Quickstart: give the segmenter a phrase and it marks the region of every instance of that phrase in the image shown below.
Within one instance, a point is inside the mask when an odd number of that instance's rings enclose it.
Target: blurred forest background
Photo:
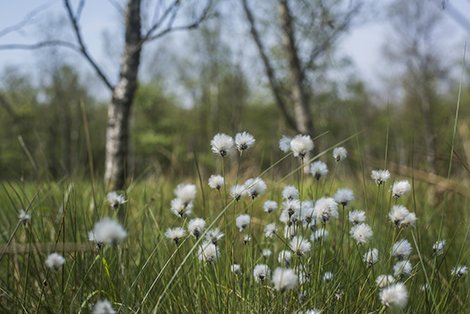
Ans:
[[[470,65],[463,62],[465,38],[458,39],[452,46],[443,44],[458,26],[452,19],[464,17],[445,1],[425,0],[398,0],[379,5],[375,2],[338,0],[258,1],[214,1],[206,17],[193,29],[169,34],[143,50],[137,90],[130,118],[128,174],[132,179],[164,175],[170,177],[191,176],[195,174],[195,155],[202,171],[209,174],[215,169],[208,143],[217,131],[232,134],[246,129],[256,137],[258,143],[250,157],[253,167],[266,167],[282,155],[278,148],[279,136],[313,132],[313,136],[324,134],[315,141],[319,152],[358,132],[358,137],[345,144],[351,154],[348,165],[357,170],[364,161],[370,167],[382,167],[387,149],[387,160],[447,177],[449,158],[453,158],[452,176],[467,177],[470,161]],[[104,174],[108,92],[79,54],[56,45],[48,45],[32,52],[35,67],[5,66],[0,70],[0,180],[40,180],[88,177],[91,159],[95,176]],[[387,41],[382,50],[383,61],[391,66],[377,83],[360,76],[354,64],[339,47],[355,28],[379,21],[388,25]],[[29,32],[41,40],[57,37],[73,39],[70,23],[61,11],[59,1],[59,12],[43,8],[29,17],[37,22],[28,25],[0,25],[0,54],[37,47],[13,47],[7,35],[13,32]],[[102,61],[111,78],[117,71],[108,64],[118,64],[123,43],[123,24],[116,18],[116,29],[106,32],[100,38],[110,59]],[[312,129],[303,131],[295,120],[297,102],[304,102],[310,112]],[[193,16],[201,2],[188,5],[180,14],[181,19]],[[120,16],[124,1],[110,1],[110,9]],[[460,99],[455,145],[453,141],[454,123],[459,95]],[[149,1],[143,1],[143,25],[148,12]],[[281,7],[288,4],[290,21],[286,20]],[[292,38],[286,38],[286,29],[290,27]],[[33,8],[24,8],[25,18]],[[75,7],[82,2],[72,1]],[[2,10],[0,16],[9,12]]]

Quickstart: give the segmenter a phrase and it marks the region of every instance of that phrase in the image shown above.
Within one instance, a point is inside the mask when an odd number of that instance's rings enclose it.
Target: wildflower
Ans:
[[[248,179],[245,183],[244,185],[248,195],[253,199],[257,197],[258,196],[263,195],[266,191],[267,187],[265,182],[260,178],[256,178],[254,179]]]
[[[282,265],[284,265],[289,266],[290,264],[291,259],[292,255],[290,251],[286,250],[282,250],[278,255],[278,262]]]
[[[296,212],[299,212],[301,205],[300,201],[298,200],[288,200],[284,202],[283,203],[283,209],[287,212],[289,220]]]
[[[123,194],[118,194],[118,193],[113,191],[114,192],[109,192],[107,195],[107,199],[111,207],[115,209],[119,207],[121,205],[127,202]]]
[[[222,176],[218,175],[211,175],[209,179],[208,180],[208,184],[210,188],[215,189],[220,191],[220,190],[224,185],[224,179]]]
[[[178,244],[180,239],[184,238],[186,234],[186,231],[182,228],[178,227],[176,228],[170,228],[166,230],[165,235],[168,239],[175,241],[176,244]]]
[[[347,206],[348,204],[349,203],[354,200],[354,195],[352,191],[352,190],[345,188],[341,189],[338,189],[334,197],[335,201],[343,206]]]
[[[289,152],[291,148],[290,145],[292,138],[288,137],[284,135],[280,138],[279,145],[280,150],[284,152],[285,153]]]
[[[292,186],[285,186],[282,192],[282,196],[284,200],[298,200],[299,198],[299,192],[296,187]]]
[[[24,210],[25,209],[20,209],[18,217],[21,223],[23,223],[25,225],[29,223],[31,219],[31,215]]]
[[[253,272],[253,276],[254,276],[256,282],[261,283],[259,282],[263,282],[270,277],[271,271],[269,267],[267,265],[263,264],[257,264],[254,268]]]
[[[333,280],[334,276],[332,272],[325,272],[323,276],[323,280],[324,282],[328,282]]]
[[[297,235],[298,228],[294,225],[286,225],[284,229],[284,238],[287,239],[291,239],[295,236]]]
[[[379,288],[383,288],[392,284],[395,282],[395,278],[391,275],[379,275],[376,279],[376,283]]]
[[[171,205],[170,209],[172,213],[179,217],[189,216],[192,212],[193,206],[192,202],[188,203],[186,203],[180,199],[176,198],[171,201]]]
[[[407,208],[401,205],[394,205],[391,210],[389,214],[390,219],[395,225],[399,227],[403,227],[414,226],[416,222],[417,219],[415,214],[410,212],[409,212]]]
[[[468,273],[468,267],[464,265],[459,265],[454,267],[453,267],[451,271],[451,275],[453,276],[462,277]]]
[[[247,190],[246,192],[245,186],[241,185],[235,185],[231,187],[230,192],[231,197],[237,201],[240,200],[241,197],[246,194]]]
[[[219,133],[215,135],[211,141],[211,149],[213,153],[218,154],[222,157],[224,157],[231,152],[234,148],[234,143],[233,138],[223,133]]]
[[[250,217],[249,215],[243,214],[244,215],[239,215],[236,219],[236,225],[240,232],[247,227],[250,223],[251,218]]]
[[[244,235],[243,240],[243,241],[245,245],[249,243],[250,241],[251,243],[252,237],[249,235]]]
[[[356,225],[365,221],[366,217],[365,212],[360,210],[356,210],[348,213],[348,218],[350,222],[354,225]]]
[[[266,225],[264,229],[264,234],[266,238],[273,238],[274,236],[277,232],[277,228],[275,223],[271,223],[271,224]]]
[[[298,281],[300,285],[301,285],[307,282],[310,278],[310,274],[307,272],[305,267],[301,264],[299,265],[298,265],[295,271],[297,273],[298,277]]]
[[[275,201],[269,200],[267,201],[265,201],[263,205],[263,208],[266,213],[270,213],[276,210],[278,206],[278,205]]]
[[[201,235],[205,228],[206,223],[204,219],[200,218],[193,218],[195,219],[191,219],[188,224],[188,232],[192,235],[197,239]]]
[[[224,237],[224,233],[223,233],[217,228],[215,228],[207,231],[205,237],[206,241],[210,242],[216,245],[218,244],[216,243]]]
[[[302,201],[301,204],[300,209],[298,213],[300,217],[298,219],[307,224],[310,224],[312,221],[315,222],[314,215],[315,214],[314,207],[314,203],[311,201]]]
[[[232,264],[231,266],[231,270],[235,275],[239,275],[242,274],[242,270],[240,265],[238,264]]]
[[[328,169],[326,163],[325,163],[321,161],[316,161],[312,163],[310,167],[310,173],[314,176],[316,180],[320,180],[320,179],[328,174]]]
[[[116,221],[112,219],[108,218],[104,218],[97,222],[94,226],[93,230],[89,232],[88,236],[90,241],[96,242],[97,246],[100,247],[104,244],[111,244],[115,245],[123,240],[127,237],[127,233],[121,225]]]
[[[333,155],[334,159],[338,162],[342,160],[346,159],[347,155],[347,150],[343,147],[336,147],[333,151]]]
[[[269,249],[263,249],[262,252],[262,256],[266,258],[270,257],[272,255],[272,251]]]
[[[392,189],[392,196],[395,198],[399,198],[404,195],[408,193],[411,189],[411,187],[410,183],[406,180],[401,180],[403,181],[398,181],[393,184]]]
[[[300,236],[294,236],[290,242],[290,246],[291,250],[299,256],[303,256],[311,250],[311,243],[307,240]]]
[[[62,267],[65,262],[65,258],[61,255],[57,253],[53,253],[49,255],[48,256],[45,262],[45,263],[47,267],[56,271],[57,271]]]
[[[380,299],[382,304],[387,307],[394,307],[403,308],[406,306],[408,298],[408,293],[406,288],[403,283],[397,283],[389,286],[383,289],[380,293]]]
[[[92,313],[95,314],[115,314],[116,312],[113,308],[111,304],[108,300],[100,300],[94,305]]]
[[[412,265],[409,261],[405,260],[401,261],[398,261],[393,267],[394,275],[395,277],[404,276],[408,276],[411,274],[412,270]]]
[[[364,223],[363,223],[356,225],[351,228],[350,233],[353,239],[359,244],[366,244],[372,236],[373,232],[370,226]]]
[[[443,254],[446,242],[445,240],[440,240],[442,241],[437,241],[433,244],[432,248],[435,254],[437,255],[441,255]]]
[[[198,252],[198,257],[200,261],[204,261],[210,263],[215,261],[219,258],[220,254],[219,249],[214,243],[210,242],[205,242],[199,247]]]
[[[316,201],[314,209],[318,220],[323,222],[324,223],[328,222],[332,217],[338,217],[338,211],[337,209],[338,205],[334,199],[332,198],[329,197],[325,198],[320,198],[320,199]]]
[[[298,282],[298,277],[295,272],[291,269],[279,268],[275,269],[273,273],[272,280],[275,289],[282,292],[293,289],[297,286]]]
[[[390,177],[390,172],[387,170],[372,170],[371,174],[371,178],[374,180],[377,185],[381,185],[388,181]]]
[[[412,250],[411,244],[405,239],[401,240],[400,240],[395,243],[394,244],[392,248],[392,255],[397,257],[401,259],[404,258],[408,257],[411,254]]]
[[[309,135],[297,135],[291,140],[290,145],[290,149],[292,150],[294,157],[299,157],[303,159],[314,147],[314,144],[312,140]]]
[[[254,145],[255,141],[254,137],[250,134],[247,132],[243,132],[241,133],[237,133],[235,136],[235,145],[238,151],[242,152],[248,149],[252,146]]]
[[[185,205],[186,206],[190,203],[195,200],[197,190],[195,185],[193,184],[179,184],[175,189],[174,191],[176,198],[181,200]]]
[[[378,249],[374,248],[373,249],[369,249],[363,256],[363,261],[369,266],[371,266],[377,263],[379,258],[379,253]]]
[[[312,234],[310,239],[313,241],[317,241],[322,240],[320,239],[326,240],[328,236],[328,232],[326,229],[322,228],[315,230]]]

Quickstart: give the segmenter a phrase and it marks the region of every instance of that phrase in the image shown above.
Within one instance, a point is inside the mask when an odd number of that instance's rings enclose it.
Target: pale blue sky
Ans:
[[[373,84],[379,81],[381,76],[389,71],[387,63],[382,60],[382,49],[389,28],[387,24],[376,20],[355,28],[341,43],[341,51],[352,59],[362,77]],[[18,0],[12,1],[0,0],[0,31],[22,21],[29,12],[35,8],[45,7],[44,11],[38,15],[20,31],[12,32],[0,37],[0,44],[15,43],[32,43],[37,38],[43,35],[41,30],[55,21],[64,13],[61,0]],[[107,49],[104,43],[105,33],[112,34],[120,23],[118,11],[111,4],[111,0],[88,0],[82,15],[81,23],[85,39],[92,54],[107,70],[113,69],[112,62],[118,60],[108,60],[109,53],[113,51],[113,46],[120,43],[109,42]],[[448,50],[450,57],[460,56],[463,52],[464,42],[470,38],[470,32],[456,22],[446,12],[446,41],[443,41],[444,50]],[[41,54],[36,51],[0,51],[0,69],[12,64],[27,69],[37,67],[38,63],[37,56]],[[465,16],[470,20],[470,0],[455,0],[450,2],[457,12]],[[430,5],[437,5],[437,0],[429,0]],[[383,5],[391,0],[383,0]],[[64,30],[57,30],[60,34]],[[377,1],[378,6],[380,12],[380,5]],[[82,65],[82,61],[76,61]]]

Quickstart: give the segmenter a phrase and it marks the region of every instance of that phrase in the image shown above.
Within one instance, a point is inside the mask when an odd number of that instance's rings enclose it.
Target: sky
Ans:
[[[64,11],[61,0],[18,0],[12,1],[0,0],[0,45],[16,43],[33,43],[43,36],[46,31],[52,36],[61,35],[67,37],[63,29],[56,27],[49,30],[51,25],[58,25]],[[366,22],[354,28],[341,42],[339,47],[341,54],[350,57],[357,69],[358,75],[372,85],[380,81],[382,76],[390,70],[389,66],[382,56],[382,52],[387,35],[391,31],[389,25],[383,22],[383,17],[370,19]],[[118,10],[111,4],[122,1],[114,0],[88,0],[81,16],[81,23],[85,40],[91,53],[98,62],[113,76],[114,63],[119,61],[119,57],[116,53],[119,42],[115,43],[114,37],[116,27],[122,27]],[[470,36],[470,0],[454,0],[449,2],[445,12],[446,39],[442,44],[453,58],[463,53],[464,42],[469,42]],[[38,68],[38,58],[50,58],[51,56],[39,51],[0,50],[0,70],[13,65],[25,70]],[[22,22],[30,12],[38,8],[42,10],[18,31],[8,32],[8,28]],[[380,15],[381,7],[391,0],[385,0],[374,3],[378,5],[372,14]],[[429,0],[430,5],[439,6],[440,0]],[[86,68],[85,64],[80,61],[81,66]],[[79,1],[71,1],[75,4]]]

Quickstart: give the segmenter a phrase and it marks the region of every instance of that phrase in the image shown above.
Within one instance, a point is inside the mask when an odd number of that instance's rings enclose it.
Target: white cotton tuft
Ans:
[[[264,212],[269,213],[273,212],[274,211],[278,208],[278,206],[277,202],[270,200],[268,200],[264,202],[263,207]]]
[[[214,244],[211,242],[205,242],[199,247],[198,252],[198,257],[200,261],[204,261],[210,263],[216,261],[220,256],[219,248]]]
[[[298,157],[303,158],[314,148],[314,144],[312,140],[309,135],[297,135],[291,140],[290,144],[290,148],[293,153],[294,157]]]
[[[338,162],[343,160],[347,158],[347,150],[343,147],[336,147],[333,151],[333,155],[334,159]]]
[[[394,274],[395,277],[403,276],[407,276],[411,275],[412,269],[412,264],[407,260],[402,260],[404,261],[399,261],[393,266]]]
[[[99,300],[94,306],[92,312],[94,314],[115,314],[116,312],[113,308],[111,304],[108,300]]]
[[[310,172],[316,180],[320,180],[321,178],[326,176],[328,173],[328,169],[327,164],[321,161],[316,161],[312,163],[310,167]]]
[[[360,210],[355,210],[348,213],[348,218],[350,222],[354,225],[356,225],[365,221],[366,217],[365,212]]]
[[[412,251],[412,247],[410,243],[405,239],[402,239],[393,244],[392,251],[392,255],[397,257],[400,258],[405,258],[409,257]]]
[[[403,181],[398,181],[394,183],[391,190],[392,190],[392,196],[395,198],[399,198],[404,195],[411,191],[411,187],[410,183],[406,180],[401,180]]]
[[[298,277],[294,270],[286,268],[281,268],[279,267],[274,270],[272,278],[272,281],[275,289],[282,292],[288,290],[294,289],[297,286],[298,282]]]
[[[328,222],[331,218],[337,218],[338,216],[338,205],[336,201],[332,198],[330,197],[326,197],[328,198],[321,198],[317,200],[314,207],[317,218],[318,221],[322,221],[324,223]]]
[[[221,156],[221,157],[225,157],[226,156],[233,151],[234,147],[234,142],[233,138],[223,133],[219,133],[215,135],[211,141],[211,148],[212,152]]]
[[[65,262],[65,258],[61,255],[57,253],[53,253],[49,255],[48,256],[45,262],[46,266],[51,269],[57,271],[63,266]]]
[[[364,223],[360,223],[362,224],[355,225],[351,228],[350,233],[353,239],[359,244],[366,244],[372,236],[373,232],[370,226]]]
[[[381,302],[384,306],[391,307],[403,308],[406,306],[408,299],[408,293],[406,288],[403,283],[397,283],[389,286],[383,289],[379,294]]]
[[[241,133],[237,133],[235,136],[235,145],[238,151],[242,152],[248,149],[254,145],[255,141],[254,137],[249,133],[245,131]]]
[[[249,179],[244,183],[245,190],[246,188],[246,193],[253,199],[265,193],[267,188],[266,184],[262,179],[258,177],[259,178]]]
[[[250,223],[251,218],[249,215],[243,214],[244,215],[239,215],[236,219],[236,225],[240,232],[244,230]]]
[[[279,143],[279,147],[282,152],[286,153],[290,151],[290,145],[292,138],[288,137],[284,135],[283,135],[280,140]]]
[[[188,232],[193,236],[196,238],[200,238],[199,237],[203,232],[205,228],[206,223],[204,219],[200,218],[193,218],[195,219],[191,219],[188,224]]]
[[[254,277],[256,282],[260,283],[265,282],[265,280],[269,279],[271,272],[270,267],[264,264],[256,264],[253,271],[253,275]]]
[[[395,283],[395,278],[391,275],[379,275],[376,279],[376,283],[379,288],[384,288],[394,283]]]
[[[224,185],[224,179],[222,176],[218,175],[211,175],[209,179],[208,178],[208,183],[209,187],[213,189],[220,190]]]
[[[374,180],[377,185],[381,185],[383,184],[390,179],[390,173],[389,171],[384,169],[385,170],[372,170],[371,174],[371,178]]]
[[[336,202],[344,206],[347,206],[350,202],[354,200],[354,195],[351,189],[343,188],[342,189],[338,189],[336,193],[335,194],[334,198]]]
[[[104,218],[97,222],[92,231],[90,231],[88,235],[90,241],[94,241],[99,246],[106,244],[111,244],[115,245],[123,240],[127,237],[127,233],[123,227],[116,221],[110,218]]]

